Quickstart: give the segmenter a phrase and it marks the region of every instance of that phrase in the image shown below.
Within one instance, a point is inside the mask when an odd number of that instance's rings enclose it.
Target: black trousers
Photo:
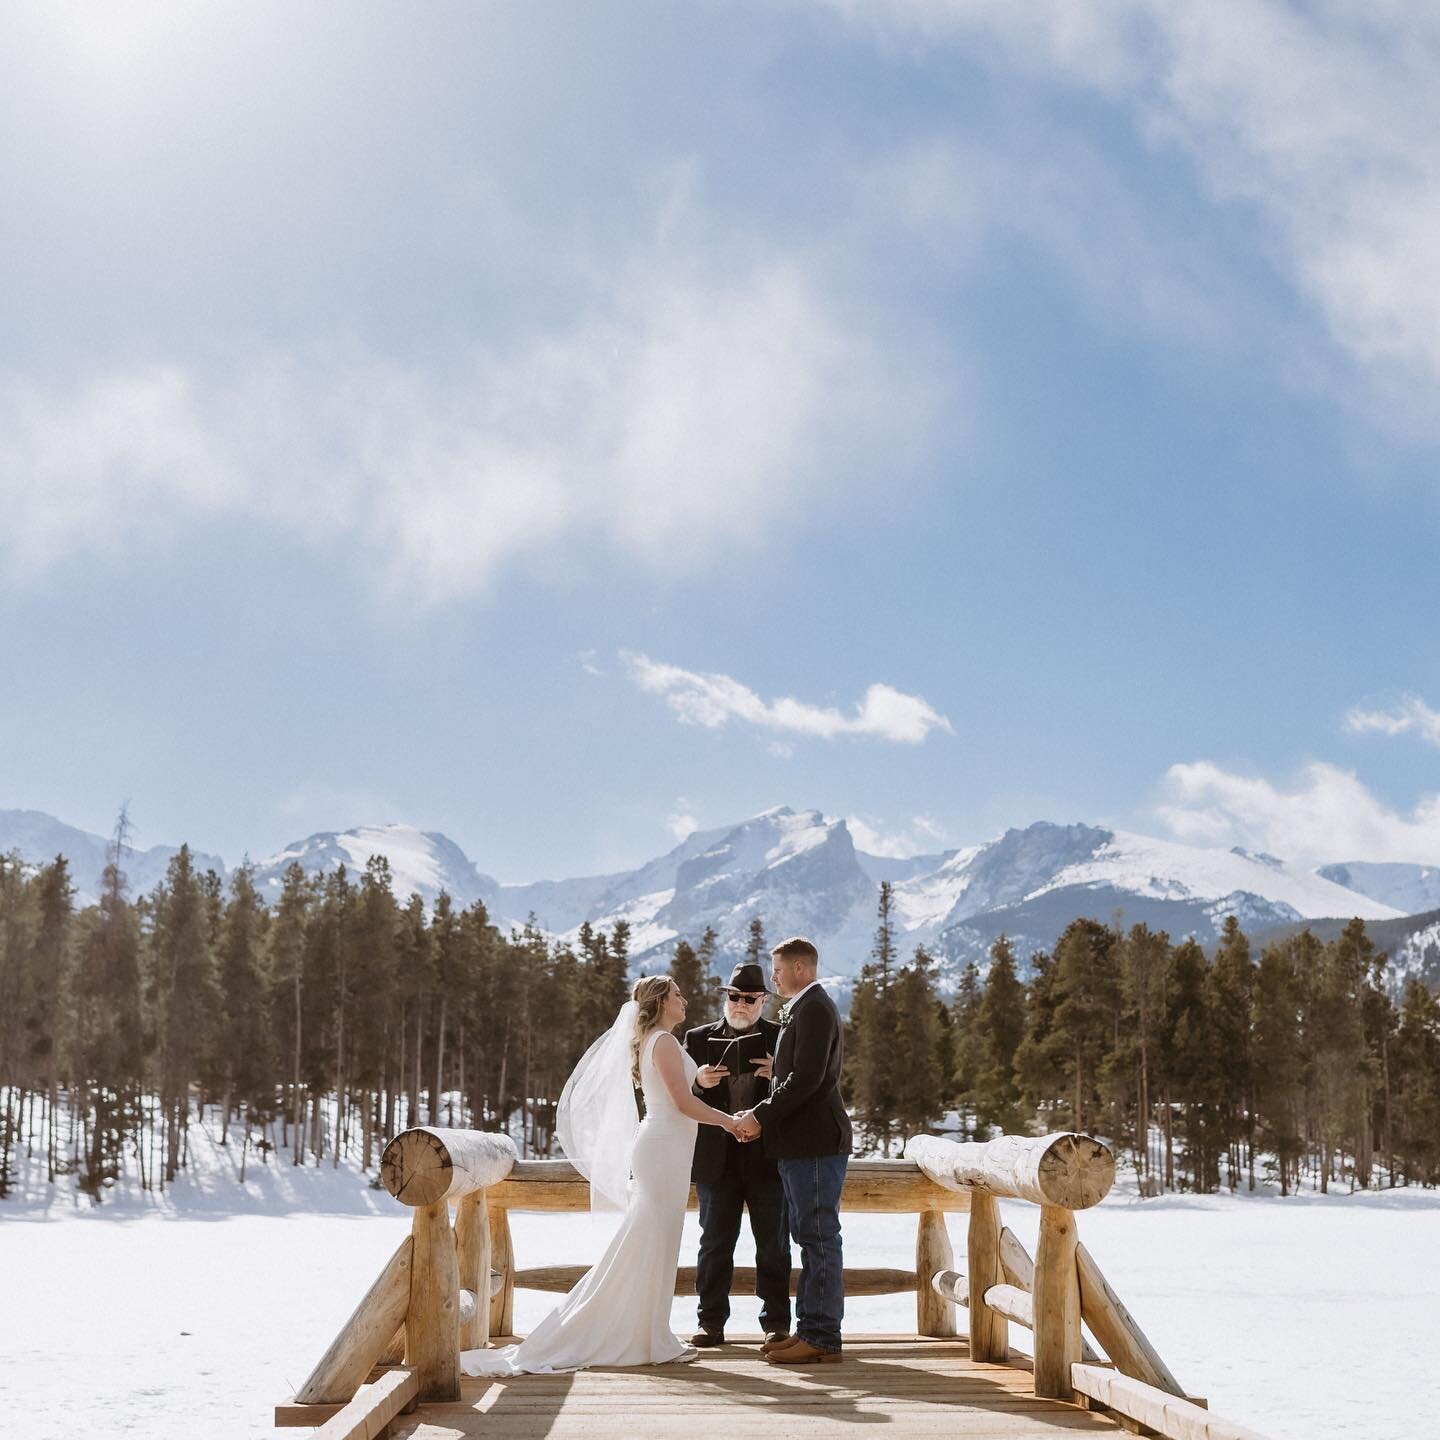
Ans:
[[[778,1178],[768,1175],[746,1175],[744,1166],[731,1166],[715,1184],[696,1183],[702,1234],[697,1269],[699,1325],[705,1330],[723,1330],[729,1317],[735,1246],[739,1236],[743,1209],[748,1209],[756,1251],[756,1294],[761,1302],[760,1324],[765,1332],[789,1332],[791,1316],[790,1285],[791,1266],[789,1236],[783,1187]]]

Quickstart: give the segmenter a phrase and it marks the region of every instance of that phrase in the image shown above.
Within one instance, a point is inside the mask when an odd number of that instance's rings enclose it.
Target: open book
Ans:
[[[707,1060],[713,1066],[722,1066],[733,1076],[750,1073],[754,1064],[764,1059],[767,1054],[764,1035],[758,1029],[732,1037],[710,1036],[707,1040]]]

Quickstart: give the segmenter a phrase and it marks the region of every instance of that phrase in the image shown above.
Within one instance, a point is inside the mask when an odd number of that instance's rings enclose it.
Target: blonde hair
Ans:
[[[633,987],[631,997],[639,1007],[631,1050],[631,1065],[633,1081],[637,1086],[641,1084],[640,1057],[644,1041],[652,1030],[659,1028],[661,1014],[667,1002],[672,983],[669,975],[640,977]]]

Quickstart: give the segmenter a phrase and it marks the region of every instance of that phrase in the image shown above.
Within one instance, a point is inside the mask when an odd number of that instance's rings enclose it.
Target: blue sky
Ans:
[[[318,830],[396,819],[446,831],[491,873],[514,880],[633,865],[685,833],[783,803],[854,817],[862,839],[894,853],[974,842],[1032,819],[1087,820],[1319,860],[1439,860],[1440,423],[1440,19],[1420,5],[1120,4],[698,3],[295,7],[17,6],[0,21],[0,256],[7,282],[0,387],[0,807],[33,806],[101,831],[128,797],[144,844],[186,839],[235,861]]]

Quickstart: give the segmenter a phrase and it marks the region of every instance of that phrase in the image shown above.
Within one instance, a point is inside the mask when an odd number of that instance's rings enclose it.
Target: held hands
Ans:
[[[743,1111],[733,1116],[734,1128],[731,1133],[742,1143],[752,1141],[758,1138],[761,1133],[761,1127],[755,1119],[752,1111]]]
[[[729,1072],[725,1066],[706,1065],[699,1067],[696,1076],[696,1081],[704,1089],[710,1089],[719,1084],[721,1080],[727,1077]]]

